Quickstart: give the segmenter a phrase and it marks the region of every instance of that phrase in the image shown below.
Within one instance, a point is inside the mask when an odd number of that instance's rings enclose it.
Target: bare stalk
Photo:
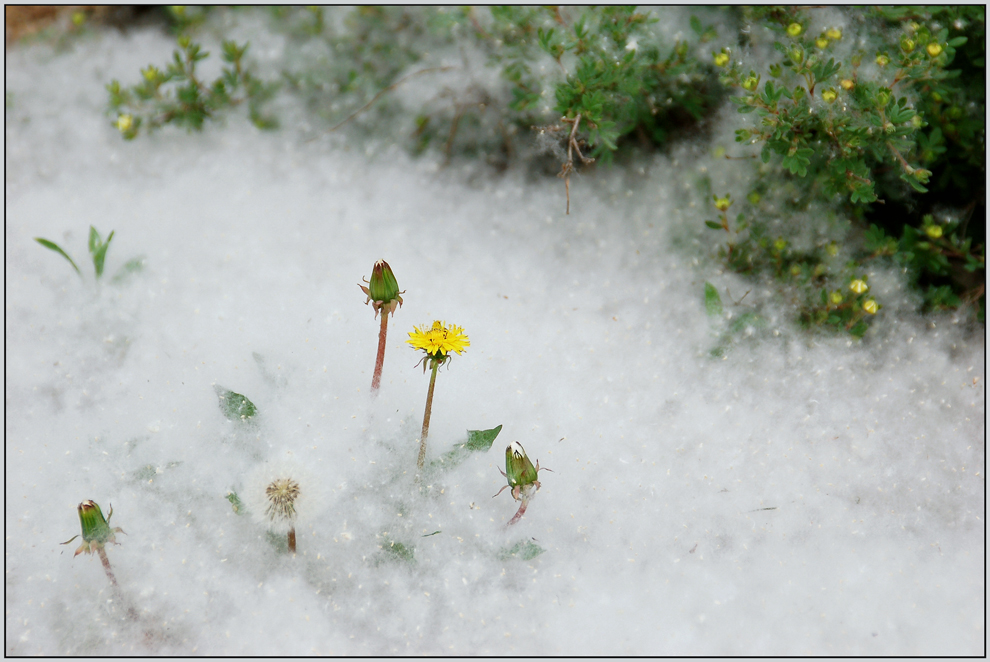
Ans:
[[[387,327],[388,311],[382,310],[377,358],[371,387],[372,395],[376,395],[380,386],[381,376],[382,371],[386,344]]]
[[[296,552],[296,533],[294,527],[291,527],[288,533],[288,549],[290,553],[295,554]]]
[[[118,587],[117,581],[110,565],[110,563],[103,547],[99,547],[97,551],[99,555],[106,574],[113,587]]]
[[[518,521],[522,518],[525,513],[528,506],[528,499],[525,498],[521,500],[519,508],[514,516],[510,520],[506,525],[506,527],[510,526]]]
[[[426,450],[426,445],[429,428],[436,376],[440,363],[434,360],[431,375],[431,379],[429,387],[424,416],[424,420],[421,434],[420,447],[417,463],[418,469],[422,470],[425,462]]]

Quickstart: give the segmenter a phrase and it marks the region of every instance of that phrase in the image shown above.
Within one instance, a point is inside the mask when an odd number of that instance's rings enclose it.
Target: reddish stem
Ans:
[[[117,587],[118,585],[104,549],[101,546],[97,551],[107,576],[113,586]]]
[[[294,527],[289,529],[288,536],[288,549],[290,553],[295,554],[296,552],[296,535]]]
[[[386,343],[387,327],[388,314],[383,309],[381,317],[381,324],[379,338],[378,351],[371,389],[373,394],[377,394],[380,384],[383,366]]]
[[[522,518],[526,511],[528,504],[528,499],[522,499],[518,510],[511,520],[506,524],[506,527],[510,526],[515,523]]]

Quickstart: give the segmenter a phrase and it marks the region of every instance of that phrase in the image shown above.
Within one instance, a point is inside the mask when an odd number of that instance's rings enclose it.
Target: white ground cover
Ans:
[[[108,80],[136,81],[139,67],[169,58],[174,42],[151,30],[100,36],[58,55],[46,47],[16,48],[7,54],[5,281],[5,653],[13,655],[634,654],[980,655],[985,640],[985,351],[983,337],[949,317],[917,317],[895,272],[870,279],[888,303],[865,340],[803,334],[783,315],[771,320],[772,332],[734,345],[722,360],[708,354],[718,339],[703,304],[703,282],[718,284],[727,308],[752,285],[720,272],[704,244],[704,213],[685,189],[703,169],[736,198],[745,196],[745,176],[706,146],[682,148],[634,170],[604,170],[572,181],[572,214],[564,217],[561,181],[412,159],[395,147],[360,150],[324,140],[305,142],[292,126],[262,134],[238,115],[197,135],[171,129],[125,144],[103,114]],[[465,431],[504,426],[493,447],[419,489],[412,478],[428,380],[405,341],[411,328],[438,318],[464,326],[472,346],[438,374],[428,452],[433,459],[464,440]],[[278,551],[254,517],[235,514],[225,495],[234,489],[247,504],[264,461],[293,462],[306,495],[295,558]],[[406,300],[391,322],[381,393],[369,397],[379,327],[357,286],[381,257],[390,262]],[[97,560],[59,544],[80,531],[75,506],[92,498],[127,532],[107,552],[121,587],[113,592]],[[504,530],[517,505],[500,488],[505,446],[516,439],[549,469],[523,521]],[[108,277],[134,256],[144,256],[146,268],[122,284],[94,283],[85,245],[89,226],[116,233],[107,258]],[[261,411],[253,425],[229,423],[219,409],[214,384],[248,395]],[[87,278],[32,239],[53,239],[71,253]],[[527,541],[545,551],[530,560],[504,551]]]

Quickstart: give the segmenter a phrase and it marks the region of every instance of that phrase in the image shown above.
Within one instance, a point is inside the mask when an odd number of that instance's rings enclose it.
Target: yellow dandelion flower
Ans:
[[[461,354],[470,343],[462,327],[452,324],[448,326],[444,321],[434,321],[431,328],[421,327],[414,327],[414,332],[409,333],[410,339],[406,341],[416,349],[421,349],[433,359],[442,359],[451,352]]]

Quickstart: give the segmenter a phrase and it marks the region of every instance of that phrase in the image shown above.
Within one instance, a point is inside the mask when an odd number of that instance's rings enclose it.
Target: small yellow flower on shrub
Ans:
[[[826,48],[829,44],[829,40],[823,35],[815,39],[815,44],[817,48],[822,49]]]
[[[855,84],[853,80],[849,79],[844,79],[840,82],[840,86],[845,90],[848,91],[853,88]]]
[[[714,61],[715,65],[719,67],[723,67],[728,64],[730,58],[728,54],[724,51],[714,55]]]
[[[755,91],[759,84],[759,76],[748,76],[744,81],[742,85],[745,90],[751,91]]]
[[[863,305],[863,309],[868,313],[872,315],[876,314],[879,308],[877,302],[873,299],[868,299]]]
[[[843,300],[843,296],[840,291],[836,290],[831,293],[830,298],[831,303],[836,305],[840,304]]]
[[[726,194],[726,196],[722,198],[718,198],[717,196],[712,196],[715,201],[715,206],[718,210],[723,212],[728,210],[732,203],[730,194]]]
[[[943,233],[941,226],[937,225],[930,225],[925,228],[926,234],[932,239],[937,239],[941,237]]]
[[[868,286],[864,280],[860,279],[854,279],[850,284],[849,289],[857,294],[862,294],[868,290]]]
[[[936,57],[942,53],[943,48],[938,42],[932,42],[927,45],[926,50],[928,54],[932,57]]]
[[[118,129],[121,133],[125,133],[129,131],[133,126],[133,119],[131,115],[127,114],[121,114],[118,118],[115,124]]]
[[[792,37],[796,37],[800,35],[803,29],[800,24],[795,22],[790,24],[787,28],[787,34]]]
[[[825,102],[831,103],[835,101],[837,97],[837,93],[833,88],[828,88],[822,92],[822,97]]]
[[[826,32],[826,36],[830,39],[836,41],[842,39],[842,33],[840,29],[836,28],[829,28]]]

